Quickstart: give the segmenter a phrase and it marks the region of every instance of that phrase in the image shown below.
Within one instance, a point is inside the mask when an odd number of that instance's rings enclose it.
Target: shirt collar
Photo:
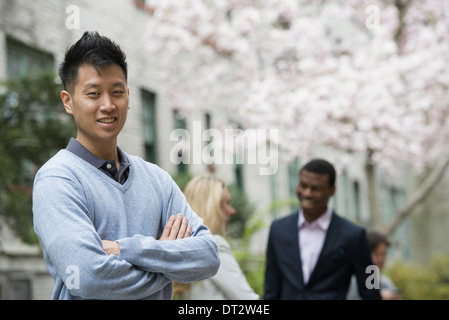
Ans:
[[[326,212],[313,222],[308,222],[305,218],[302,209],[299,210],[298,229],[309,226],[314,224],[321,228],[322,230],[326,231],[328,228],[330,224],[333,210],[330,206],[328,206]]]
[[[100,159],[88,150],[77,140],[72,137],[69,142],[66,148],[69,151],[73,153],[90,164],[99,169],[108,161],[106,160]],[[126,167],[130,166],[129,162],[124,152],[117,146],[117,148],[121,164],[121,165]]]

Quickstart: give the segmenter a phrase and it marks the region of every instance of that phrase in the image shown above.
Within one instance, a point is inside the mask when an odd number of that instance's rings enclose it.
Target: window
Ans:
[[[206,129],[211,129],[212,121],[211,115],[208,113],[205,114]]]
[[[243,164],[240,164],[236,163],[234,167],[235,181],[236,185],[239,189],[243,191],[244,189],[244,183],[243,168]]]
[[[340,212],[345,212],[351,219],[355,219],[356,214],[355,210],[351,204],[351,198],[352,194],[351,189],[351,182],[346,169],[343,169],[339,182],[341,183],[342,188],[342,192],[339,192],[343,199],[342,207],[337,209]],[[333,196],[337,196],[337,194]],[[337,191],[338,193],[338,188]]]
[[[209,133],[209,129],[211,129],[212,123],[212,119],[210,114],[209,113],[205,113],[205,129],[204,133],[208,133],[204,137],[205,141],[208,141],[208,145],[212,146],[214,145],[214,141],[215,137],[212,135],[208,134]],[[210,152],[211,157],[214,157],[215,153],[215,149],[212,147],[211,151]],[[202,151],[204,147],[203,143],[203,139],[200,140],[202,140],[201,142],[202,144],[201,149]],[[213,167],[215,163],[213,163],[208,167],[211,168]],[[193,151],[196,152],[198,151]]]
[[[211,148],[209,152],[214,161],[211,163],[207,163],[207,168],[208,172],[212,173],[215,172],[215,164],[217,159],[215,159],[216,151],[215,153],[215,148],[216,146],[214,142],[215,137],[214,135],[209,133],[209,129],[212,129],[212,118],[211,114],[206,112],[204,116],[205,120],[205,133],[208,133],[204,137],[205,141],[207,141],[206,146],[209,148]],[[204,146],[202,146],[202,150],[204,150]]]
[[[31,298],[31,284],[29,280],[25,279],[16,279],[18,280],[13,280],[10,282],[11,290],[11,299],[14,300],[30,300]]]
[[[0,274],[0,300],[30,300],[32,297],[32,284],[30,279],[26,275],[22,274],[18,274],[14,272],[9,272],[9,274]]]
[[[396,213],[405,202],[405,193],[402,189],[398,187],[385,184],[381,184],[381,195],[382,212],[384,221],[389,222],[394,220]]]
[[[54,65],[53,55],[32,48],[14,39],[8,37],[6,38],[7,58],[7,75],[8,79],[15,79],[31,75],[47,72],[52,72]],[[25,160],[24,163],[24,168],[29,172],[28,176],[30,177],[34,175],[33,173],[35,169],[31,163]],[[46,118],[51,118],[55,116],[55,112],[51,111],[49,112],[40,114]],[[14,97],[15,93],[11,92],[10,97]],[[31,106],[27,107],[31,109]],[[32,115],[32,112],[28,113]]]
[[[361,212],[360,193],[360,186],[358,181],[354,181],[353,183],[354,201],[355,219],[360,222],[361,220]]]
[[[287,168],[288,172],[288,181],[289,195],[292,200],[291,204],[290,202],[290,207],[291,211],[299,210],[299,204],[297,196],[297,192],[296,192],[299,181],[299,175],[300,165],[299,160],[300,159],[296,158],[290,163],[289,163]]]
[[[8,78],[15,78],[28,75],[32,73],[38,73],[53,70],[54,62],[52,55],[43,52],[27,46],[13,39],[7,38],[7,66]]]
[[[234,169],[235,181],[236,185],[239,189],[243,191],[245,183],[244,182],[244,167],[243,163],[241,163],[245,158],[245,153],[244,149],[237,148],[235,151],[234,156]],[[242,130],[241,126],[239,124],[237,127],[238,130]]]
[[[174,110],[173,112],[174,122],[174,129],[186,129],[186,121],[179,112],[178,110]],[[188,165],[185,163],[181,161],[177,166],[178,173],[180,174],[187,173],[188,171]],[[184,150],[180,150],[178,154],[179,158],[183,158],[183,152],[187,152]],[[185,141],[188,141],[188,137],[181,138]],[[189,155],[187,155],[187,159],[189,159]]]
[[[145,151],[145,159],[150,162],[157,164],[157,141],[156,118],[156,96],[154,93],[144,90],[141,91],[142,102],[143,124],[144,145]]]

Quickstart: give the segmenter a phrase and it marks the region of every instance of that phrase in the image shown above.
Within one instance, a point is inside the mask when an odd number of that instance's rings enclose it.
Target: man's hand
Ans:
[[[161,236],[158,240],[172,240],[181,239],[189,237],[192,231],[192,227],[188,225],[188,220],[185,216],[184,218],[180,212],[177,216],[172,215],[165,226],[163,232]]]
[[[400,292],[389,290],[391,289],[382,289],[381,291],[381,295],[383,300],[402,300],[402,296]]]
[[[185,238],[189,237],[192,231],[192,227],[188,225],[188,220],[185,216],[184,218],[180,212],[178,215],[172,215],[165,226],[163,232],[161,236],[158,240],[173,240]],[[103,250],[109,255],[113,254],[114,255],[119,256],[120,248],[119,243],[115,241],[106,240],[102,240]]]
[[[103,250],[109,255],[113,254],[117,256],[117,257],[119,256],[120,248],[120,247],[118,243],[119,242],[107,240],[102,240]]]

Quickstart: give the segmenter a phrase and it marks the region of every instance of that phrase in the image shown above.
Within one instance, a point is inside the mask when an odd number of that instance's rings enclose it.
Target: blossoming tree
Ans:
[[[165,72],[165,94],[171,107],[178,109],[187,114],[193,110],[219,110],[231,121],[237,119],[242,128],[279,128],[279,149],[288,157],[308,157],[317,145],[325,145],[342,151],[346,154],[365,154],[371,218],[373,225],[384,228],[389,234],[393,233],[403,219],[411,213],[414,206],[425,198],[442,177],[449,165],[448,89],[449,85],[449,7],[439,0],[340,0],[330,1],[284,0],[170,0],[158,1],[146,0],[146,9],[152,16],[145,39],[149,51],[158,55]],[[385,225],[381,217],[375,185],[375,172],[381,168],[392,168],[398,163],[408,163],[418,173],[429,172],[390,225]]]

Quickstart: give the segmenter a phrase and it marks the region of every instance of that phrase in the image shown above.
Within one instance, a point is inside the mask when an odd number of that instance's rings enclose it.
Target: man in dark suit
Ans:
[[[334,212],[328,205],[328,201],[335,193],[335,170],[332,164],[322,159],[314,159],[301,168],[297,193],[301,207],[299,211],[274,221],[271,226],[267,245],[264,299],[317,299],[336,300],[346,298],[352,275],[356,275],[360,296],[364,299],[381,299],[378,288],[371,288],[369,277],[374,276],[366,268],[372,264],[365,228],[350,221]]]

